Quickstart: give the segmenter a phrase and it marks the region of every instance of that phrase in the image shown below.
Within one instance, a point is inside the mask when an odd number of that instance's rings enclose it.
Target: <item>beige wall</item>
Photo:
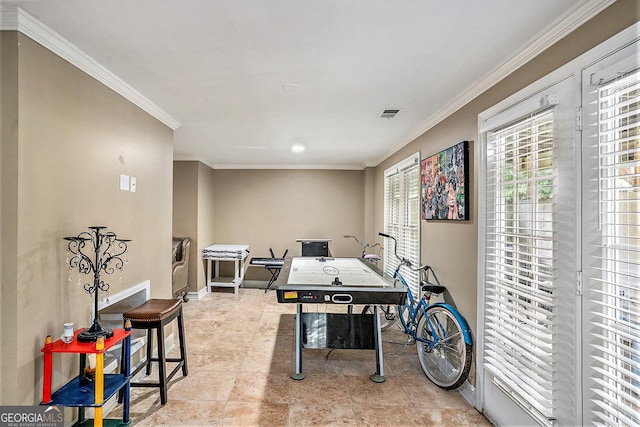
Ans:
[[[189,237],[191,241],[189,258],[188,277],[189,291],[196,291],[197,289],[193,284],[197,283],[197,273],[196,264],[194,258],[197,254],[198,212],[197,210],[199,197],[198,188],[198,162],[173,162],[173,216],[172,220],[173,226],[173,236],[178,237]]]
[[[0,266],[1,276],[0,321],[0,403],[12,402],[14,392],[17,388],[17,376],[15,372],[17,364],[17,354],[18,330],[16,321],[18,307],[17,294],[17,235],[18,213],[17,206],[18,188],[17,184],[18,174],[18,134],[17,130],[18,112],[18,65],[17,60],[18,32],[0,32],[0,163]]]
[[[198,191],[197,181],[198,175],[198,162],[173,161],[173,216],[172,220],[173,228],[173,236],[180,237],[190,237],[194,240],[197,233],[197,221],[198,217],[197,213]]]
[[[363,231],[362,233],[357,236],[360,241],[364,243],[370,243],[381,242],[378,233],[384,230],[376,228],[375,218],[376,182],[376,168],[369,167],[364,169],[362,179],[363,179],[364,193]]]
[[[373,198],[373,168],[366,174],[362,171],[312,170],[215,170],[197,161],[175,161],[174,166],[174,234],[195,236],[190,259],[190,292],[201,290],[205,285],[205,268],[200,255],[203,248],[215,243],[246,244],[250,246],[250,257],[268,257],[270,247],[278,257],[288,248],[290,256],[300,255],[301,244],[295,241],[300,238],[332,238],[330,249],[334,255],[347,256],[359,256],[359,248],[352,239],[343,239],[343,234],[354,234],[363,237],[364,209],[366,197]],[[270,275],[263,267],[247,267],[246,280],[268,280]],[[232,263],[221,263],[222,275],[232,275]],[[371,210],[368,217],[374,217]]]
[[[205,273],[200,255],[203,248],[211,244],[214,239],[214,232],[213,228],[214,220],[213,210],[214,190],[214,170],[198,161],[175,161],[173,165],[174,169],[174,183],[173,190],[174,194],[173,215],[173,236],[189,236],[192,241],[190,249],[189,268],[189,292],[196,292],[205,287]]]
[[[61,238],[87,230],[87,225],[106,225],[121,237],[131,239],[127,263],[122,274],[102,275],[103,280],[111,285],[112,294],[145,280],[151,280],[151,297],[168,297],[171,291],[172,130],[103,85],[20,33],[3,32],[2,40],[14,48],[7,53],[2,46],[2,200],[3,262],[2,298],[2,328],[8,339],[0,340],[3,358],[2,404],[34,404],[41,400],[42,360],[40,349],[48,333],[56,339],[62,332],[62,323],[72,321],[77,327],[88,326],[91,299],[78,285],[78,273],[69,282],[69,270],[66,263],[66,246]],[[54,362],[54,387],[65,381],[77,368],[71,358]],[[8,102],[5,93],[5,73],[17,68],[17,90]],[[137,177],[137,193],[119,191],[119,174]],[[17,159],[5,157],[5,133],[18,135],[7,140],[17,147]],[[17,122],[6,121],[16,110],[4,111],[5,101],[17,107]],[[15,173],[5,171],[5,162],[15,169]],[[8,82],[9,89],[16,88],[15,83]],[[10,338],[15,332],[18,337],[16,342]],[[5,355],[15,355],[15,361]]]
[[[251,256],[260,257],[269,256],[268,248],[272,248],[277,257],[287,248],[290,256],[300,256],[302,245],[295,240],[299,238],[332,238],[329,248],[334,256],[359,256],[359,248],[352,239],[343,239],[344,233],[362,236],[364,209],[364,184],[363,171],[324,170],[215,170],[215,199],[213,213],[215,220],[215,241],[208,243],[250,244]],[[247,280],[256,279],[266,280],[264,268],[250,267],[247,273]]]
[[[214,210],[215,178],[214,170],[202,163],[198,163],[198,222],[197,245],[191,251],[195,250],[194,259],[198,261],[190,265],[191,271],[195,272],[197,281],[195,284],[197,290],[204,288],[206,279],[202,260],[200,255],[203,248],[210,245],[214,240],[215,232],[214,228],[215,220]]]
[[[421,261],[432,265],[442,283],[448,287],[457,306],[469,322],[474,334],[477,329],[477,244],[478,222],[477,199],[478,192],[476,174],[477,163],[476,140],[478,134],[477,119],[479,113],[556,69],[632,24],[640,19],[640,0],[619,0],[613,5],[514,73],[506,78],[384,161],[376,170],[375,224],[379,229],[383,223],[383,174],[385,169],[419,150],[421,160],[463,140],[470,140],[470,160],[471,216],[469,221],[457,223],[421,221]]]

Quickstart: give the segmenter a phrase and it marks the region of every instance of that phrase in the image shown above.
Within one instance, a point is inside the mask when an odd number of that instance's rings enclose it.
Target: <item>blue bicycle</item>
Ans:
[[[438,386],[447,390],[452,390],[458,388],[466,381],[472,365],[473,343],[471,334],[467,322],[459,312],[452,306],[442,302],[430,303],[431,295],[438,295],[445,291],[447,287],[441,286],[431,267],[427,265],[414,268],[411,262],[397,254],[397,243],[395,238],[383,232],[378,235],[394,240],[394,253],[400,262],[393,275],[396,285],[400,284],[408,289],[408,284],[402,276],[400,270],[402,266],[414,271],[420,271],[420,287],[424,293],[422,299],[416,300],[409,289],[405,305],[397,307],[397,317],[400,321],[403,332],[410,336],[410,340],[415,342],[420,363],[427,377]],[[437,285],[430,283],[429,279],[430,273]],[[385,313],[388,321],[390,314],[388,309]]]

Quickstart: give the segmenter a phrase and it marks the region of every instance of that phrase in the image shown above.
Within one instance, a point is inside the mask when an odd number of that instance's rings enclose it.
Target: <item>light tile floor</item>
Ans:
[[[275,292],[241,288],[238,295],[226,292],[212,292],[200,300],[191,300],[183,305],[187,343],[189,375],[183,378],[178,372],[170,384],[167,405],[160,405],[158,390],[151,388],[133,388],[131,403],[132,424],[142,426],[434,426],[491,426],[486,418],[462,398],[459,393],[443,391],[431,383],[422,372],[413,346],[405,346],[406,339],[402,333],[394,328],[383,333],[384,362],[386,381],[380,385],[369,380],[369,375],[375,371],[375,352],[371,350],[303,350],[303,371],[308,376],[300,382],[289,378],[294,362],[294,322],[295,304],[277,304]],[[342,306],[309,306],[310,310],[341,310]]]

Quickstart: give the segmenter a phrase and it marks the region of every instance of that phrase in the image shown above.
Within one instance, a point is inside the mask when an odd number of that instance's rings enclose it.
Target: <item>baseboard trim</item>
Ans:
[[[476,390],[474,386],[467,380],[463,385],[458,391],[465,400],[471,405],[477,409],[476,402]]]

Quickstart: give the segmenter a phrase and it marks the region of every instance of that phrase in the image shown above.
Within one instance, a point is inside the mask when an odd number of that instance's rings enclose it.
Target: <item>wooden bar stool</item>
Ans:
[[[147,329],[147,354],[146,361],[135,369],[131,375],[132,379],[141,369],[146,367],[146,374],[151,375],[151,362],[158,362],[159,372],[159,382],[131,382],[131,387],[160,387],[161,405],[167,404],[167,387],[168,383],[181,367],[184,376],[188,375],[186,348],[183,320],[182,299],[150,299],[140,306],[123,314],[124,321],[129,320],[134,329]],[[177,318],[178,324],[179,344],[180,358],[167,358],[165,354],[164,326]],[[157,333],[158,357],[152,358],[153,328]],[[178,362],[177,366],[172,370],[170,374],[166,376],[166,362]]]

